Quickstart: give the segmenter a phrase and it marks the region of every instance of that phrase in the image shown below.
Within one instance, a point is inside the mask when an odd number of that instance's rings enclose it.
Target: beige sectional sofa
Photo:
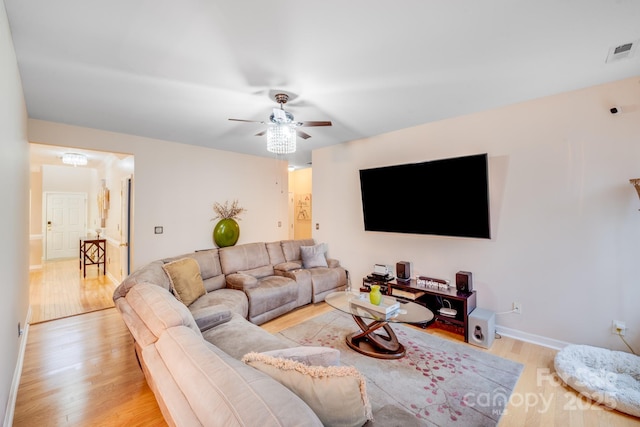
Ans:
[[[305,268],[300,247],[317,247],[313,239],[288,240],[266,243],[252,243],[216,249],[204,250],[152,262],[128,276],[115,291],[114,298],[124,297],[131,287],[140,282],[154,283],[172,292],[171,280],[162,266],[186,258],[195,259],[199,266],[205,292],[188,306],[198,322],[200,314],[199,309],[221,304],[258,325],[306,304],[323,301],[327,293],[346,289],[346,272],[337,259],[325,258],[327,266]]]
[[[288,240],[269,243],[253,243],[218,249],[205,250],[153,262],[131,274],[114,291],[114,301],[135,341],[135,350],[146,378],[169,425],[184,426],[277,426],[363,425],[371,416],[371,409],[366,396],[364,380],[354,368],[331,366],[325,369],[338,369],[337,378],[348,386],[329,384],[328,393],[337,403],[356,399],[361,404],[339,405],[335,410],[321,403],[312,410],[312,404],[268,374],[241,361],[248,354],[261,354],[253,363],[264,364],[265,352],[285,352],[300,353],[299,349],[256,326],[305,304],[322,300],[329,291],[345,289],[346,273],[336,260],[325,260],[327,265],[305,267],[305,251],[311,248],[323,256],[326,249],[311,240]],[[337,350],[320,348],[315,356],[332,361],[326,365],[336,365],[340,358]],[[179,282],[197,282],[202,288],[190,287],[185,290]],[[314,348],[303,348],[302,353],[314,352]]]

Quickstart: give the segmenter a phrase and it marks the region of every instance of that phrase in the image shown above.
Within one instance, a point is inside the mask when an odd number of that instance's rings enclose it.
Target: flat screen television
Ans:
[[[490,239],[490,219],[487,154],[475,155],[360,170],[360,180],[365,230],[370,231],[422,234]]]

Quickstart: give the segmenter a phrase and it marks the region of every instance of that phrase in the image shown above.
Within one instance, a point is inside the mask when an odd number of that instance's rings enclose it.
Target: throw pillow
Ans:
[[[273,357],[265,354],[252,352],[245,355],[241,361],[267,374],[288,388],[308,404],[325,426],[361,426],[368,420],[372,419],[371,407],[367,396],[365,379],[354,367],[346,366],[310,366],[292,360]]]
[[[340,366],[340,351],[334,348],[314,346],[301,346],[299,347],[287,348],[262,352],[262,354],[278,358],[283,358],[293,360],[311,366]]]
[[[312,246],[300,246],[301,257],[303,264],[303,268],[324,267],[328,267],[328,266],[325,254],[327,250],[326,244],[322,243]]]
[[[199,265],[195,259],[191,258],[184,258],[162,265],[169,278],[171,285],[171,290],[177,299],[187,306],[191,305],[195,300],[206,293],[203,281],[201,275]]]

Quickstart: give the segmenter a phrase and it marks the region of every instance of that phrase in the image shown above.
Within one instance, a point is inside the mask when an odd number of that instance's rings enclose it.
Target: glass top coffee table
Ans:
[[[400,307],[386,314],[367,307],[368,293],[361,294],[342,291],[330,293],[324,300],[331,306],[343,312],[351,314],[360,331],[349,334],[345,337],[347,345],[354,350],[368,356],[386,359],[396,359],[405,356],[405,348],[398,340],[396,335],[392,329],[390,323],[427,323],[433,320],[434,316],[430,310],[423,306],[416,303],[397,300]],[[396,299],[385,296],[385,302],[389,303]],[[384,331],[386,335],[377,333],[377,331]]]

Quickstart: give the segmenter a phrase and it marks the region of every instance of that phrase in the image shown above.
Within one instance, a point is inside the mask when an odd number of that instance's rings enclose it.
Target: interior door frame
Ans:
[[[133,211],[132,207],[133,195],[133,175],[125,176],[121,181],[121,218],[120,241],[120,253],[121,279],[123,279],[131,273],[131,268],[132,226],[132,219]]]

